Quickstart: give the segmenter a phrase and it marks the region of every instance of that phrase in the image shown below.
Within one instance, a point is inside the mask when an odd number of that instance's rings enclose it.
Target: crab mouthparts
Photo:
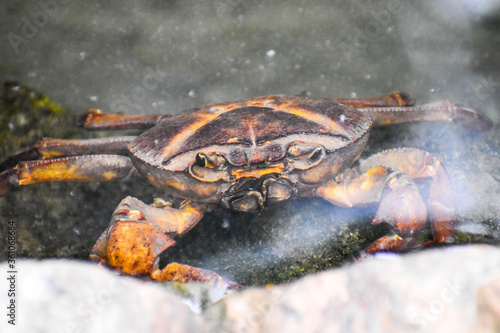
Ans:
[[[254,178],[258,179],[270,174],[281,174],[281,172],[285,166],[284,163],[280,163],[272,165],[271,165],[264,168],[258,168],[254,170],[233,169],[232,174],[235,180],[238,180],[244,178]]]
[[[296,194],[296,190],[288,180],[281,178],[275,173],[268,172],[267,174],[259,174],[260,178],[252,177],[241,177],[230,189],[226,195],[222,200],[222,205],[229,209],[245,212],[258,212],[266,206],[275,203],[287,200]]]

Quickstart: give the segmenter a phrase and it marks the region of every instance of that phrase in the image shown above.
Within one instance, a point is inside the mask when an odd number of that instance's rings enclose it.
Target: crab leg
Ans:
[[[12,168],[0,173],[0,196],[4,194],[13,186],[19,186],[52,181],[96,182],[107,181],[124,178],[135,170],[131,160],[127,157],[119,155],[83,155],[81,156],[76,156],[34,161],[25,161],[21,162]]]
[[[407,94],[403,92],[396,91],[385,96],[378,96],[359,98],[336,98],[330,99],[336,102],[355,108],[382,107],[394,107],[411,106],[415,104],[411,97]]]
[[[158,120],[162,117],[166,117],[168,116],[156,115],[131,115],[113,114],[103,113],[99,110],[95,109],[90,109],[80,116],[79,123],[87,129],[98,130],[107,130],[130,129],[147,129],[152,127],[157,124]]]
[[[343,182],[330,181],[326,186],[320,187],[316,190],[316,195],[323,198],[336,205],[349,207],[365,205],[375,202],[381,202],[373,222],[375,224],[385,222],[390,224],[398,231],[399,235],[382,237],[371,246],[367,252],[394,250],[404,250],[410,246],[412,233],[422,228],[427,220],[427,211],[412,178],[432,178],[428,202],[429,217],[432,224],[434,240],[438,242],[450,241],[453,237],[454,224],[456,219],[454,209],[451,185],[447,174],[439,160],[432,155],[424,151],[416,149],[390,149],[375,155],[360,163],[358,170],[360,175],[356,177],[352,177]]]
[[[127,154],[127,146],[136,137],[130,136],[115,137],[80,140],[66,140],[46,138],[10,156],[0,164],[0,170],[4,170],[0,175],[0,196],[4,194],[13,186],[25,185],[51,181],[81,181],[90,182],[105,181],[127,177],[135,169],[129,158],[118,154]],[[41,157],[45,160],[29,160],[35,159]]]
[[[383,107],[363,107],[359,109],[368,114],[372,117],[374,126],[380,126],[408,122],[427,121],[431,122],[435,121],[454,122],[477,131],[484,131],[490,129],[493,125],[491,120],[477,113],[473,110],[457,104],[453,104],[449,101],[442,101],[419,106]]]
[[[162,269],[158,268],[159,259],[158,255],[169,247],[173,246],[175,242],[170,236],[181,234],[189,230],[197,224],[207,209],[205,205],[198,205],[189,201],[185,201],[177,208],[172,207],[159,200],[152,205],[147,205],[134,197],[127,197],[119,205],[113,214],[110,227],[99,237],[90,255],[91,259],[97,260],[121,271],[126,274],[139,275],[149,275],[157,281],[205,282],[228,286],[233,289],[240,286],[224,278],[211,271],[177,263],[171,263]]]
[[[380,126],[405,122],[428,121],[453,121],[466,127],[481,131],[487,130],[493,126],[491,120],[477,113],[473,110],[460,105],[453,104],[448,101],[443,101],[417,106],[413,106],[414,102],[410,96],[403,92],[394,92],[385,96],[379,96],[360,98],[338,98],[330,99],[336,102],[360,109],[368,114],[372,117],[374,126]]]
[[[11,155],[0,164],[0,170],[4,170],[13,166],[21,161],[32,160],[40,158],[47,159],[56,157],[98,154],[110,154],[127,155],[127,146],[136,136],[121,136],[117,137],[101,138],[81,140],[69,140],[45,138],[38,142],[30,145]]]

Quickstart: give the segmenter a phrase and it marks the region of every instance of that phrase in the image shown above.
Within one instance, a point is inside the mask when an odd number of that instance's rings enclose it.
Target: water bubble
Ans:
[[[276,51],[272,49],[270,51],[269,49],[266,53],[266,55],[268,58],[272,58],[276,55]]]

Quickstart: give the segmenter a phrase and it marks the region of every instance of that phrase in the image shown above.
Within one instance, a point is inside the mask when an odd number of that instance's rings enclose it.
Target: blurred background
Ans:
[[[307,92],[314,96],[363,96],[384,93],[398,89],[408,91],[421,102],[442,99],[448,99],[475,107],[492,117],[499,117],[494,110],[499,102],[500,40],[499,28],[500,2],[491,0],[423,1],[412,3],[396,0],[382,2],[372,1],[275,1],[271,3],[257,0],[246,1],[232,0],[201,3],[194,1],[131,1],[81,2],[66,0],[19,1],[6,0],[1,3],[1,50],[0,79],[16,80],[42,91],[75,112],[92,107],[115,111],[149,113],[178,112],[189,107],[224,100],[277,93],[296,94]]]
[[[355,1],[290,1],[232,0],[204,2],[187,0],[121,1],[91,1],[51,0],[29,1],[3,0],[0,5],[0,81],[13,80],[42,92],[67,109],[73,118],[88,108],[131,114],[178,113],[187,108],[209,103],[269,94],[305,94],[316,97],[358,97],[383,94],[396,90],[407,91],[420,103],[446,99],[473,107],[496,123],[500,122],[500,0]],[[483,236],[499,233],[500,197],[500,167],[498,126],[488,134],[473,133],[453,125],[440,126],[413,124],[375,132],[366,154],[397,146],[412,146],[435,152],[447,165],[456,191],[462,230],[470,234]],[[16,191],[0,204],[3,219],[13,219],[31,233],[21,245],[21,255],[37,257],[86,257],[94,241],[107,225],[111,211],[125,195],[140,195],[117,185],[62,185],[47,184]],[[233,220],[248,225],[245,233],[267,235],[265,246],[252,240],[257,249],[246,254],[257,258],[270,251],[275,262],[286,256],[302,255],[306,234],[314,240],[334,237],[316,227],[332,221],[332,214],[344,214],[344,210],[334,210],[323,203],[306,201],[254,217],[216,214],[208,228],[227,230]],[[217,251],[208,258],[199,253],[196,264],[227,256],[223,263],[210,267],[243,279],[237,268],[228,268],[236,255],[218,242],[201,234],[204,241],[217,243]],[[300,221],[310,222],[312,214],[321,215],[322,221],[297,229]],[[283,246],[270,245],[278,238],[288,238],[290,242]],[[266,224],[261,221],[277,223],[270,229],[256,230]],[[303,204],[310,207],[301,217],[296,217]],[[329,261],[333,255],[329,254],[321,260]],[[281,225],[294,226],[283,231]],[[314,264],[313,268],[322,267],[326,264]],[[47,203],[51,195],[55,203]],[[145,194],[144,201],[153,200]],[[304,271],[304,264],[296,270]]]

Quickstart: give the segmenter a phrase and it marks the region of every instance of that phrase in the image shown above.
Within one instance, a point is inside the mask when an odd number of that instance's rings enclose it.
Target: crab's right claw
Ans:
[[[101,235],[94,246],[90,256],[91,260],[97,260],[103,263],[107,263],[110,267],[115,268],[126,274],[135,275],[148,275],[152,273],[157,256],[169,247],[175,244],[175,241],[151,225],[144,221],[122,220],[115,219],[114,223]]]
[[[136,198],[128,197],[122,201],[113,214],[110,227],[100,236],[93,248],[90,258],[101,262],[126,274],[135,275],[149,275],[153,279],[158,281],[197,282],[209,283],[221,288],[230,289],[240,289],[241,285],[221,277],[212,271],[175,263],[171,263],[159,270],[159,255],[165,250],[175,244],[174,240],[165,233],[172,235],[179,234],[191,229],[201,218],[207,208],[185,202],[178,208],[167,206],[148,206]]]

